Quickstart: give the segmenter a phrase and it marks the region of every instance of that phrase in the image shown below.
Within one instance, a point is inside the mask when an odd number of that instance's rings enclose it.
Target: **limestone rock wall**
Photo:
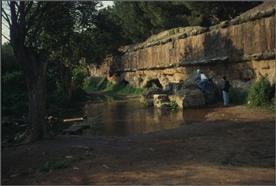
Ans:
[[[127,46],[121,48],[122,56],[118,57],[110,63],[110,75],[116,74],[122,78],[128,81],[135,86],[144,86],[146,82],[152,79],[158,79],[163,86],[171,82],[178,82],[185,79],[198,68],[204,71],[209,77],[220,77],[227,74],[231,81],[239,80],[245,82],[258,78],[260,74],[267,75],[271,82],[275,82],[275,4],[272,2],[267,2],[229,21],[225,21],[217,25],[208,28],[200,27],[189,27],[172,29],[153,36],[144,42],[135,45]]]

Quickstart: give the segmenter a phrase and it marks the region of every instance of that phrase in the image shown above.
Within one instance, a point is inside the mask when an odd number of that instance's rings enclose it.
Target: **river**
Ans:
[[[100,102],[94,102],[86,103],[83,108],[83,111],[87,118],[84,122],[89,124],[91,126],[89,128],[82,131],[82,135],[87,136],[93,135],[114,136],[124,136],[142,134],[163,130],[180,127],[180,126],[189,124],[203,120],[205,116],[211,109],[192,109],[166,112],[159,110],[161,109],[148,108],[141,104],[137,98],[132,98],[130,99],[122,99],[99,103]]]

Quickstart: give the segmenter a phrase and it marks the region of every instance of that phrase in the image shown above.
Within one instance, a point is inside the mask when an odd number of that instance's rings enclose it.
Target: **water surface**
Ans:
[[[86,121],[91,127],[83,131],[81,135],[93,135],[116,136],[122,136],[142,134],[147,133],[179,127],[183,125],[202,120],[208,112],[208,110],[196,109],[191,109],[183,111],[182,110],[174,112],[166,112],[159,110],[161,109],[148,108],[141,104],[138,99],[132,99],[134,98],[101,103],[87,103],[84,107],[84,112],[88,117]]]

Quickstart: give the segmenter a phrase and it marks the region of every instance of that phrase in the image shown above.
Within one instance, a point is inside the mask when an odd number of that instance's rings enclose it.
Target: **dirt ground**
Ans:
[[[271,185],[275,183],[275,136],[274,113],[262,110],[250,109],[244,106],[235,106],[226,108],[217,108],[207,115],[202,121],[184,125],[179,128],[129,137],[91,137],[69,136],[59,136],[51,140],[46,140],[27,145],[6,148],[2,149],[2,184],[64,184],[72,184],[76,185],[83,184],[244,184],[260,184]],[[66,167],[52,169],[47,172],[40,169],[49,162],[58,162],[66,160]]]

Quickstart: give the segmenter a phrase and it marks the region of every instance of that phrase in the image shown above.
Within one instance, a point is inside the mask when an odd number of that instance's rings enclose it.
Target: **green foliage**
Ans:
[[[115,95],[140,95],[146,91],[142,88],[137,88],[133,87],[128,84],[120,84],[114,85],[105,78],[91,78],[86,80],[84,89],[88,92],[91,91],[97,91],[108,94]]]
[[[273,88],[272,87],[267,79],[267,78],[262,76],[259,80],[255,82],[249,90],[248,97],[248,103],[249,105],[258,106],[263,106],[268,104],[271,103],[272,95]]]
[[[1,54],[2,62],[2,71],[1,82],[2,88],[1,92],[2,100],[2,111],[3,115],[12,115],[20,113],[26,113],[27,111],[27,92],[24,79],[23,74],[19,66],[16,62],[15,57],[13,51],[11,47],[7,42],[6,44],[2,45],[2,56]]]
[[[89,76],[88,70],[86,66],[82,64],[79,64],[81,65],[77,65],[74,69],[73,67],[72,74],[72,79],[77,87],[77,88],[81,88],[83,87],[84,79]]]
[[[19,71],[20,69],[19,65],[16,63],[16,59],[14,54],[13,49],[9,43],[3,43],[5,44],[1,45],[1,73],[4,74],[7,72],[14,71]]]
[[[170,110],[174,111],[178,111],[179,109],[179,108],[178,104],[174,101],[170,101],[169,108],[170,106]]]
[[[110,11],[113,16],[115,20],[122,28],[123,34],[126,38],[126,39],[133,43],[142,41],[151,35],[157,33],[166,29],[181,26],[188,26],[187,16],[190,12],[185,5],[181,5],[177,2],[115,2],[114,8]]]
[[[169,32],[170,37],[172,35],[173,35],[177,34],[176,33],[175,29],[171,30]]]
[[[128,84],[124,85],[125,84],[117,84],[119,85],[114,85],[105,90],[106,93],[121,95],[141,95],[145,90],[142,88],[137,88],[133,87]]]
[[[65,160],[59,160],[57,161],[48,161],[39,168],[39,171],[44,172],[48,172],[54,170],[68,168],[69,166],[69,162]]]
[[[13,87],[16,82],[17,84],[17,82],[22,80],[23,77],[23,73],[20,71],[11,71],[13,72],[8,72],[3,75],[2,78],[3,85],[5,86],[5,85]]]
[[[121,27],[121,34],[125,36],[125,41],[129,41],[133,43],[141,42],[153,34],[175,27],[195,26],[208,26],[216,24],[224,20],[230,19],[251,8],[259,4],[261,2],[183,2],[179,1],[165,2],[158,2],[116,2],[113,8],[109,9],[109,11],[112,16],[115,23]]]
[[[242,89],[236,88],[230,88],[229,93],[229,99],[232,104],[246,104],[247,102],[248,91]]]
[[[193,26],[197,25],[198,26],[210,26],[216,24],[217,24],[222,21],[231,19],[249,9],[259,4],[261,2],[194,2],[190,1],[192,2],[183,2],[183,4],[187,6],[191,13],[189,17],[189,25]]]
[[[99,77],[87,77],[84,81],[83,85],[83,89],[88,92],[94,91],[97,90],[97,85],[98,85],[100,81],[102,81],[103,78]]]
[[[113,86],[111,82],[109,82],[106,78],[102,78],[96,86],[96,89],[100,91],[102,91],[106,90],[104,91],[112,89],[112,85]]]
[[[100,64],[107,55],[111,54],[115,54],[115,55],[119,54],[118,49],[121,46],[126,44],[128,39],[124,37],[123,33],[122,28],[119,23],[115,18],[110,9],[102,9],[98,11],[97,16],[94,23],[94,27],[88,29],[80,34],[82,46],[80,49],[82,56],[86,58],[88,63]]]

